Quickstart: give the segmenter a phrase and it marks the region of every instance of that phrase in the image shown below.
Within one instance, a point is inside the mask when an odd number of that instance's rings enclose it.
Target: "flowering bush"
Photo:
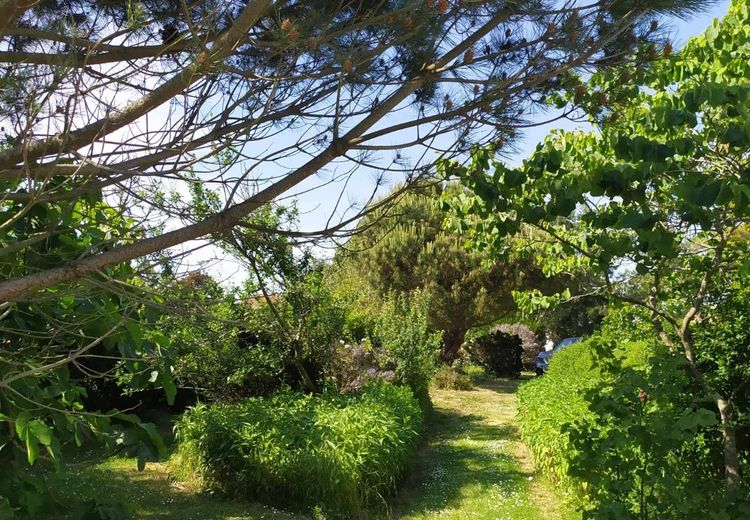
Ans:
[[[369,382],[375,379],[380,379],[392,382],[395,378],[394,363],[389,362],[388,355],[384,348],[375,346],[367,338],[357,343],[351,344],[341,340],[335,351],[331,363],[330,377],[340,391],[345,393],[362,389]]]

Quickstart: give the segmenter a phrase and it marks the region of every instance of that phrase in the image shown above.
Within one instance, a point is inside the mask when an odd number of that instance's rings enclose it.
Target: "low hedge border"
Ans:
[[[173,462],[180,474],[197,476],[204,488],[287,508],[310,510],[317,507],[331,516],[360,516],[373,505],[384,504],[383,497],[395,489],[398,481],[408,466],[414,449],[418,443],[423,422],[423,411],[409,389],[380,382],[366,387],[359,393],[344,395],[331,391],[316,395],[283,392],[267,398],[250,398],[236,404],[199,405],[186,412],[176,427],[178,448]]]

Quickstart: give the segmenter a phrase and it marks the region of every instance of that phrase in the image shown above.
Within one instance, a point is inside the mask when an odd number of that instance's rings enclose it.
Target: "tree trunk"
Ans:
[[[302,362],[295,355],[292,360],[292,364],[301,376],[304,385],[306,390],[312,393],[317,393],[317,386],[310,376],[307,370]]]
[[[732,423],[734,416],[733,407],[730,399],[723,396],[708,385],[702,373],[694,362],[694,354],[689,335],[681,337],[687,360],[687,373],[697,382],[712,392],[720,415],[722,429],[724,456],[724,468],[726,484],[729,491],[736,489],[740,481],[740,473],[736,433],[736,429]]]
[[[466,331],[464,330],[448,330],[444,332],[443,339],[443,348],[441,352],[441,360],[445,363],[451,363],[456,357],[460,349],[464,342]]]
[[[736,489],[740,482],[740,474],[736,434],[736,428],[732,425],[733,417],[733,407],[731,401],[722,397],[717,394],[716,399],[717,406],[720,414],[722,427],[724,454],[724,464],[726,483],[728,490],[732,491]]]

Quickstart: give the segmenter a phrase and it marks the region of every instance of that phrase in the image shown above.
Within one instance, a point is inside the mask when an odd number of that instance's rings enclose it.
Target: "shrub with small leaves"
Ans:
[[[441,347],[441,333],[432,331],[429,325],[428,312],[430,302],[426,294],[419,291],[415,291],[408,295],[392,295],[383,304],[376,322],[374,334],[376,340],[386,351],[389,359],[395,366],[395,381],[410,387],[423,406],[429,407],[428,387],[435,370]]]
[[[380,379],[392,382],[395,378],[395,365],[389,361],[387,352],[381,347],[376,347],[366,338],[357,343],[351,344],[342,340],[336,348],[329,364],[328,375],[340,391],[345,393],[360,390],[368,383],[374,379]]]
[[[437,388],[451,390],[471,390],[473,386],[471,379],[467,374],[463,373],[459,370],[443,364],[436,372],[432,379],[432,385]]]

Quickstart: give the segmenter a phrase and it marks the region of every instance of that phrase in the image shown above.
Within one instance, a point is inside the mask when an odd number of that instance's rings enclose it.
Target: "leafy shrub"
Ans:
[[[345,396],[333,391],[311,396],[286,391],[267,398],[251,398],[233,405],[218,404],[197,406],[185,414],[177,426],[178,450],[174,463],[183,475],[193,473],[199,477],[205,487],[233,495],[257,499],[271,504],[310,509],[318,506],[329,512],[350,518],[364,513],[366,507],[378,502],[387,493],[393,491],[399,478],[406,468],[418,440],[423,417],[421,408],[409,389],[381,382],[367,387],[360,393]]]
[[[518,393],[521,434],[532,452],[536,465],[555,480],[583,509],[585,519],[671,519],[694,518],[707,511],[714,511],[718,518],[741,518],[744,513],[721,492],[722,480],[718,464],[713,460],[721,448],[716,416],[710,402],[695,401],[696,390],[684,372],[684,362],[679,354],[671,353],[655,338],[643,316],[631,315],[630,332],[640,341],[618,341],[625,329],[614,327],[622,316],[615,314],[601,334],[558,352],[551,360],[547,374],[522,386]]]
[[[485,367],[489,373],[499,377],[519,377],[523,368],[521,357],[522,351],[521,340],[518,336],[505,333],[499,330],[494,330],[473,340],[470,345],[469,350],[472,359]]]
[[[159,331],[170,339],[170,352],[173,358],[173,375],[180,388],[189,389],[203,399],[212,400],[232,400],[253,395],[262,395],[277,389],[280,383],[279,376],[283,368],[282,346],[274,342],[276,335],[263,330],[250,319],[251,310],[235,304],[235,295],[225,292],[218,282],[201,272],[193,272],[181,279],[175,281],[164,289],[164,297],[172,311],[161,316],[157,324]],[[266,321],[260,323],[267,329]]]
[[[562,430],[568,431],[573,447],[569,474],[585,483],[584,495],[586,518],[601,519],[670,519],[697,518],[708,510],[718,514],[717,518],[739,518],[747,515],[719,515],[720,511],[730,504],[722,499],[723,478],[718,466],[709,462],[711,452],[719,439],[717,435],[718,418],[709,403],[694,402],[687,390],[691,384],[684,370],[684,360],[680,354],[668,352],[661,346],[648,363],[625,367],[619,357],[600,358],[606,377],[602,383],[590,390],[586,397],[593,417],[588,421],[577,420]]]
[[[458,390],[471,390],[473,387],[470,377],[466,374],[456,369],[446,365],[442,365],[436,372],[432,380],[432,384],[439,389]]]
[[[284,367],[284,381],[294,388],[303,387],[308,391],[316,392],[330,368],[337,345],[343,334],[345,322],[344,302],[332,292],[322,267],[305,253],[301,260],[286,258],[285,262],[293,264],[281,275],[283,292],[275,295],[257,295],[252,299],[251,310],[244,317],[248,331],[258,332],[259,346],[266,350],[280,352]]]
[[[696,363],[704,374],[712,387],[717,389],[732,402],[736,427],[738,431],[738,443],[741,453],[746,459],[750,459],[750,286],[747,279],[740,276],[725,276],[721,281],[719,294],[708,294],[707,308],[702,312],[702,321],[694,326],[694,339],[696,347]]]
[[[329,369],[329,376],[338,389],[343,393],[359,390],[374,379],[381,379],[387,381],[395,380],[394,364],[388,360],[388,354],[385,349],[373,346],[366,337],[364,340],[353,345],[342,341],[335,350]]]
[[[391,296],[382,306],[375,327],[375,339],[386,351],[390,359],[395,365],[395,381],[410,387],[423,406],[429,406],[429,384],[435,370],[441,347],[441,334],[430,330],[428,319],[429,300],[418,290],[408,296]]]
[[[485,368],[479,365],[473,364],[467,364],[462,366],[460,370],[469,378],[471,382],[475,383],[483,378],[485,378],[487,374]]]
[[[568,473],[570,463],[569,456],[572,450],[570,439],[562,432],[563,426],[579,419],[584,420],[591,418],[593,414],[588,409],[588,403],[584,397],[587,390],[597,385],[600,376],[599,369],[595,364],[592,351],[589,345],[590,341],[586,341],[561,350],[551,358],[549,370],[544,377],[537,378],[521,386],[518,392],[519,424],[522,436],[531,452],[537,467],[548,475],[568,493],[578,494],[581,490],[580,482],[570,477]]]

